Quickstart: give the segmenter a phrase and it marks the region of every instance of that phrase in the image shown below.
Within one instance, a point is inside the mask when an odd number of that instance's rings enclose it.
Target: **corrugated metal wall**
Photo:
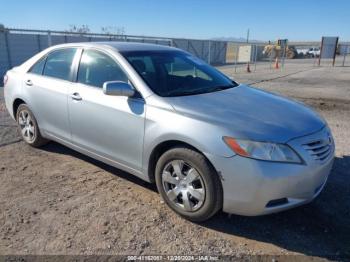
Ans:
[[[2,82],[2,76],[3,76],[5,71],[12,66],[8,58],[9,58],[9,54],[7,50],[7,46],[6,35],[2,33],[0,33],[0,85]]]

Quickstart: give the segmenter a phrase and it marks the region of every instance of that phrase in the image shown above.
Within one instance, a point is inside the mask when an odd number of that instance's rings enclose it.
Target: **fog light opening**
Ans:
[[[286,204],[288,203],[288,199],[286,198],[280,198],[282,199],[277,199],[269,201],[266,205],[267,208],[274,207]]]

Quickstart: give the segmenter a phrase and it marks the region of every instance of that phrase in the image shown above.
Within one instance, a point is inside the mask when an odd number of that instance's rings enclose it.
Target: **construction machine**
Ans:
[[[268,57],[271,57],[272,59],[281,58],[284,54],[282,45],[279,44],[279,40],[277,43],[278,44],[269,44],[264,47],[263,54]],[[295,46],[293,46],[285,45],[285,57],[289,59],[292,59],[297,57],[297,53],[298,54],[296,49]]]

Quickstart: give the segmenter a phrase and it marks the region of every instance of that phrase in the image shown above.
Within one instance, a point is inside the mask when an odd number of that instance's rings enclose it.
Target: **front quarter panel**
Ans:
[[[215,125],[177,113],[172,109],[149,105],[148,103],[146,112],[145,133],[143,163],[143,170],[146,174],[148,171],[148,165],[151,154],[154,148],[161,143],[168,141],[180,141],[188,144],[194,147],[204,154],[210,154],[225,157],[232,157],[234,154],[223,141],[221,137],[225,134],[225,130]]]

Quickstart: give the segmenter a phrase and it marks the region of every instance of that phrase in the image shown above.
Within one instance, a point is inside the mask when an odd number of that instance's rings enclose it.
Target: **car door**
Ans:
[[[70,128],[69,123],[67,98],[69,89],[72,84],[72,66],[74,58],[77,53],[77,48],[62,48],[51,52],[36,63],[24,77],[24,92],[26,93],[27,101],[39,124],[41,132],[63,140],[70,140]]]
[[[104,95],[102,87],[104,82],[109,81],[123,81],[128,82],[128,77],[116,61],[109,54],[93,49],[85,49],[82,54],[77,74],[76,83],[70,87],[69,110],[72,136],[72,140],[75,145],[87,151],[103,158],[102,160],[112,161],[121,167],[127,167],[140,172],[142,163],[142,154],[144,130],[145,103],[141,96],[129,97]]]

